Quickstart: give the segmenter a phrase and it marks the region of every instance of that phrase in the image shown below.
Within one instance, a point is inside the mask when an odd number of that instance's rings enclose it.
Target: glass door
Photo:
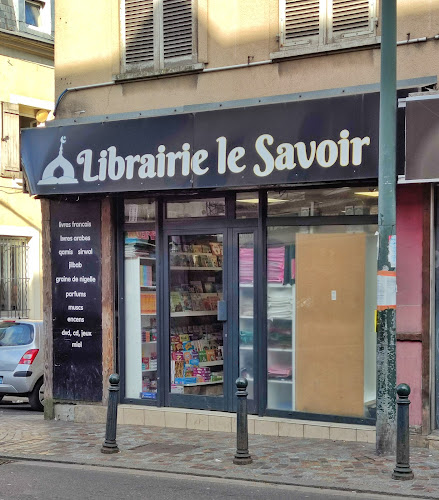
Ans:
[[[224,369],[226,346],[225,324],[226,314],[224,298],[224,233],[207,233],[199,232],[192,234],[184,234],[167,234],[166,239],[168,267],[167,271],[168,295],[169,375],[169,401],[172,406],[179,406],[210,409],[224,409],[225,375]]]
[[[249,230],[234,229],[233,231],[232,286],[231,294],[232,298],[233,336],[232,358],[238,360],[234,364],[232,396],[232,408],[236,407],[236,399],[235,394],[236,390],[235,381],[238,376],[246,379],[248,383],[247,389],[248,395],[248,409],[250,413],[256,413],[258,379],[257,358],[257,307],[256,303],[257,291],[255,248],[256,244],[255,231]]]

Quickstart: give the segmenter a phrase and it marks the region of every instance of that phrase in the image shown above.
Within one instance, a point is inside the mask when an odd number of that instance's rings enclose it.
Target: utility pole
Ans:
[[[396,31],[397,17],[396,0],[385,0],[381,2],[382,10],[380,107],[379,126],[379,174],[378,178],[379,196],[378,204],[379,220],[379,242],[377,287],[378,291],[377,304],[378,313],[377,344],[377,393],[376,452],[380,455],[389,454],[395,452],[396,438],[396,192],[396,122],[397,104],[396,81]]]

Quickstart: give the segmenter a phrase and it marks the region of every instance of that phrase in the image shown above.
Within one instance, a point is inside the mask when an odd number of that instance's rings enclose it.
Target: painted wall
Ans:
[[[57,118],[78,117],[172,107],[193,104],[277,95],[375,83],[380,80],[380,50],[370,46],[359,50],[323,53],[309,57],[298,57],[280,60],[273,60],[272,64],[210,73],[185,74],[164,78],[125,82],[106,87],[69,93],[64,98],[57,114]],[[68,0],[58,0],[56,20],[56,97],[69,87],[113,81],[114,76],[121,72],[120,25],[119,0],[78,0],[73,3]],[[207,69],[270,60],[272,54],[280,50],[279,39],[279,0],[198,0],[199,5],[205,6],[199,16],[199,37],[198,52]],[[439,23],[439,3],[426,0],[398,0],[398,40],[405,41],[409,32],[411,38],[436,36]],[[421,76],[434,76],[439,74],[439,62],[437,55],[439,39],[421,43],[398,46],[398,79],[409,79]],[[380,36],[380,21],[376,33]],[[81,12],[87,12],[87,16],[77,15]]]
[[[422,276],[420,271],[422,267],[423,223],[423,187],[418,185],[406,185],[397,187],[397,302],[396,323],[397,333],[422,333]],[[422,343],[418,341],[397,341],[397,383],[405,382],[409,384],[411,388],[410,425],[422,425],[422,404],[421,400],[422,378]]]

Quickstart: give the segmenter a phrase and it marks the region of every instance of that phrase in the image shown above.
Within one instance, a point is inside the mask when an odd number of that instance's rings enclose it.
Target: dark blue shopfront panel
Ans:
[[[200,188],[241,187],[329,181],[371,179],[377,177],[378,161],[378,133],[379,95],[375,93],[277,104],[110,122],[22,130],[21,150],[22,162],[31,193],[39,195],[142,191]]]

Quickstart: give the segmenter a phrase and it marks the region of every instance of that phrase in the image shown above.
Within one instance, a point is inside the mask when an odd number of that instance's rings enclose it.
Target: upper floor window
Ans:
[[[25,20],[26,24],[37,27],[41,26],[40,25],[40,11],[42,6],[39,2],[29,1],[25,0]]]
[[[280,40],[282,50],[294,50],[298,53],[302,52],[312,52],[343,48],[371,43],[371,38],[375,36],[376,26],[376,0],[280,0]]]
[[[196,0],[125,0],[122,19],[123,29],[124,56],[125,70],[134,71],[146,68],[154,71],[158,71],[166,67],[192,64],[196,62],[195,35],[196,31],[195,18]]]

